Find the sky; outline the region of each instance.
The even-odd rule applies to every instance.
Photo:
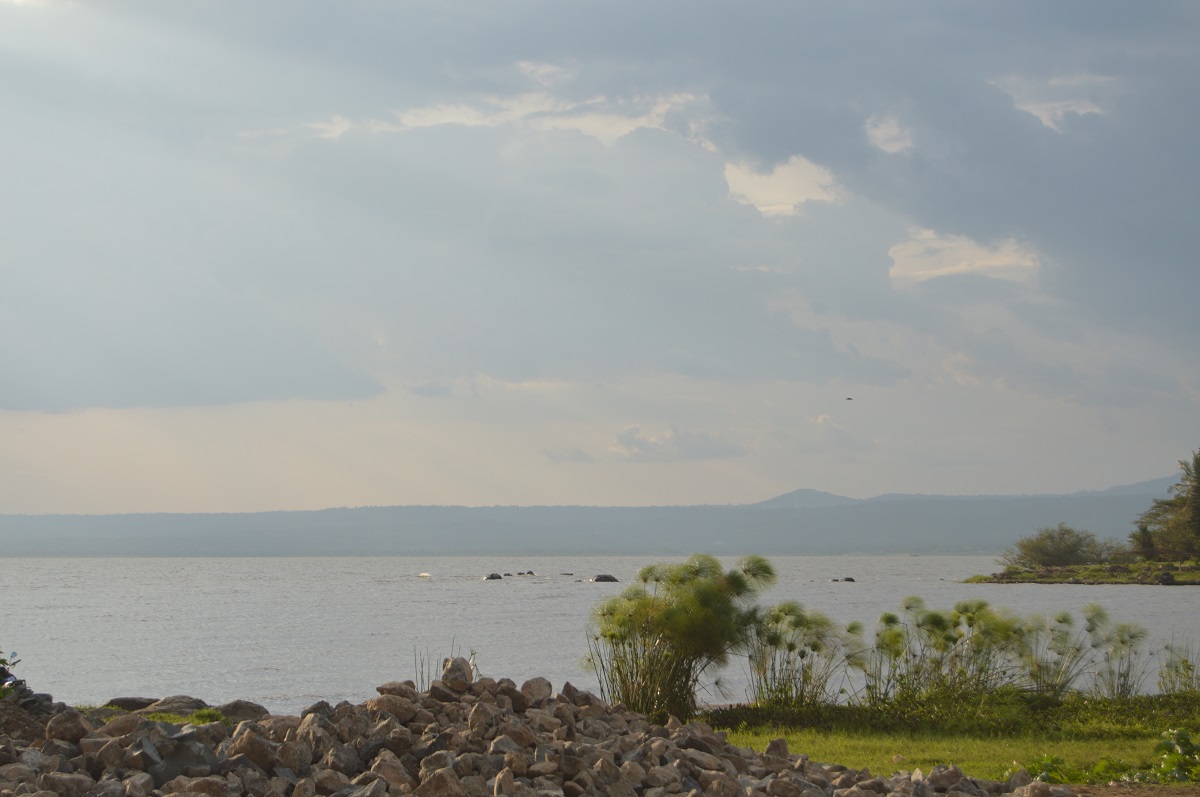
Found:
[[[862,498],[887,493],[995,494],[1088,491],[1169,475],[1200,443],[1200,147],[1200,3],[1183,2],[606,2],[325,1],[0,0],[0,513],[228,512],[375,505],[653,505],[754,503],[802,487]]]

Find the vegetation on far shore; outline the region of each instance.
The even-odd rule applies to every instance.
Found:
[[[1088,531],[1075,529],[1061,522],[1055,527],[1043,527],[1035,534],[1020,539],[999,558],[1004,570],[989,576],[977,575],[967,580],[974,583],[1061,583],[1190,585],[1200,584],[1200,449],[1188,459],[1178,461],[1181,477],[1168,491],[1168,497],[1156,499],[1134,522],[1134,528],[1125,543],[1115,540],[1099,540]]]
[[[966,579],[966,583],[1045,584],[1128,584],[1189,586],[1200,585],[1200,559],[1174,563],[1146,561],[1140,562],[1093,564],[1052,567],[1024,568],[1012,567],[990,575],[976,575]]]

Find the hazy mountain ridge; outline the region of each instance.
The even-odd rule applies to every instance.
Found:
[[[496,554],[637,554],[684,555],[699,551],[727,554],[998,552],[1038,528],[1064,522],[1102,537],[1126,538],[1135,518],[1166,492],[1161,479],[1142,483],[1148,492],[1121,492],[1142,485],[1130,485],[1091,493],[1021,496],[880,496],[869,499],[853,499],[813,490],[799,490],[757,504],[720,506],[606,507],[558,506],[522,507],[401,506],[222,514],[0,515],[0,554],[11,556],[330,556]],[[804,506],[790,506],[787,501],[809,502]]]

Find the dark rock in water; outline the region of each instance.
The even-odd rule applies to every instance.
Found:
[[[188,714],[197,710],[210,707],[204,700],[184,695],[177,695],[163,698],[138,710],[138,713],[158,713]]]
[[[312,715],[316,715],[320,717],[327,718],[331,717],[333,713],[333,707],[325,700],[319,700],[318,702],[311,705],[304,710],[301,714],[302,718]]]
[[[486,576],[486,580],[498,580],[504,578],[498,573],[493,572]]]
[[[855,579],[852,577],[845,577],[841,579],[844,582],[855,582]]]
[[[509,572],[506,572],[502,575],[505,577],[512,577],[513,574]]]
[[[108,706],[112,706],[127,711],[136,711],[146,707],[156,702],[159,698],[133,697],[117,697],[109,700],[103,705]]]
[[[238,699],[218,706],[217,710],[230,721],[237,723],[246,720],[257,720],[266,716],[270,713],[264,706],[250,701]]]
[[[840,579],[838,578],[831,578],[830,581],[831,583],[835,583],[840,581]]]
[[[572,572],[560,572],[560,575],[568,576],[572,576],[575,574]]]
[[[618,579],[610,574],[597,574],[590,580],[593,582],[618,582]]]

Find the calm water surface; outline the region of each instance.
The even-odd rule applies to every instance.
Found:
[[[32,687],[70,703],[101,703],[117,695],[161,696],[187,693],[216,704],[237,698],[254,700],[277,712],[296,711],[320,699],[363,701],[384,681],[415,678],[421,661],[474,650],[481,674],[521,681],[537,675],[595,690],[595,677],[582,667],[588,612],[598,601],[623,589],[652,557],[403,557],[395,558],[108,558],[0,559],[0,649],[20,652],[18,672]],[[772,556],[780,582],[761,602],[795,600],[842,623],[857,620],[872,628],[881,611],[896,610],[904,596],[920,594],[931,608],[947,608],[960,600],[977,597],[1024,614],[1079,610],[1092,601],[1105,607],[1115,620],[1137,622],[1149,629],[1152,649],[1173,638],[1200,642],[1200,590],[1186,587],[962,584],[962,578],[996,569],[993,556]],[[732,700],[744,698],[744,670],[735,664],[726,674]],[[486,582],[486,573],[531,571],[537,574]],[[591,583],[585,580],[598,573],[613,573],[622,583]],[[856,582],[830,582],[850,575]]]

